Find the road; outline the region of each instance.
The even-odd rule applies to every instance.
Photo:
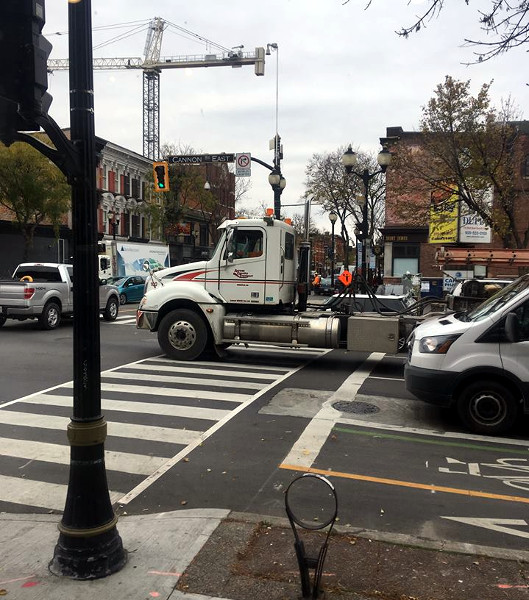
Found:
[[[284,493],[291,480],[308,470],[327,475],[337,488],[340,524],[372,531],[487,546],[524,549],[529,532],[526,510],[529,499],[529,455],[522,429],[510,438],[486,438],[465,433],[451,414],[414,400],[405,390],[402,377],[403,357],[329,351],[231,347],[225,360],[175,364],[161,355],[154,335],[134,329],[131,306],[127,306],[116,323],[101,322],[103,411],[109,424],[106,457],[110,494],[118,512],[139,513],[203,507],[226,508],[272,516],[285,516]],[[42,332],[33,323],[12,323],[0,329],[0,357],[4,366],[0,419],[0,510],[11,512],[60,512],[64,504],[69,461],[65,429],[71,413],[71,325],[67,323],[54,332]]]

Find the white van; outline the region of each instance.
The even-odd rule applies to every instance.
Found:
[[[441,406],[456,407],[460,417],[468,428],[476,433],[495,434],[506,432],[514,425],[520,413],[529,413],[529,274],[521,277],[469,312],[458,312],[424,322],[415,329],[409,341],[409,351],[405,371],[406,388],[421,400]]]

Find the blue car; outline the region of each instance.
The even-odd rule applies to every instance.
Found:
[[[122,305],[128,302],[139,302],[143,296],[144,287],[146,278],[143,276],[139,276],[135,275],[119,279],[112,284],[118,287],[120,302]]]

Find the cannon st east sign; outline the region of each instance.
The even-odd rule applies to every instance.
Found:
[[[166,161],[171,164],[200,164],[217,162],[224,163],[230,163],[235,161],[235,153],[220,153],[218,154],[210,154],[188,155],[172,155],[165,158]]]

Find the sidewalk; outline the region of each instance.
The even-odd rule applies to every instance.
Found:
[[[120,517],[118,529],[128,553],[128,563],[120,572],[100,580],[79,582],[56,577],[46,569],[58,537],[57,524],[60,517],[56,515],[0,515],[0,594],[10,600],[28,599],[41,600],[129,600],[157,598],[164,600],[274,600],[295,599],[300,596],[300,579],[293,546],[293,536],[288,521],[226,511],[196,509],[149,515]],[[401,535],[387,535],[341,527],[331,538],[322,582],[328,598],[351,600],[470,600],[525,599],[529,593],[529,552],[511,552],[488,548],[420,540]],[[315,531],[304,536],[306,545],[317,553],[321,539]]]

